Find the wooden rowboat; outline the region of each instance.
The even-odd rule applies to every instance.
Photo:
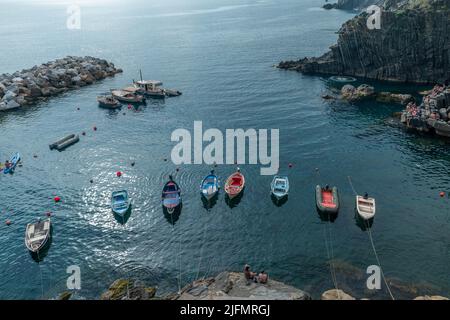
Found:
[[[50,237],[51,225],[50,218],[44,221],[39,221],[35,223],[31,223],[27,225],[25,235],[25,244],[29,251],[33,253],[37,253],[43,249],[46,245]]]
[[[225,191],[229,198],[232,199],[238,196],[243,190],[245,186],[245,178],[243,174],[242,175],[239,169],[234,173],[226,180],[225,187]]]
[[[120,108],[121,105],[120,105],[119,101],[112,96],[98,96],[97,99],[99,106],[100,107],[108,109],[115,109]]]
[[[180,206],[182,202],[181,194],[181,190],[177,183],[173,180],[172,176],[170,176],[168,182],[164,185],[162,193],[162,204],[169,214],[172,214],[178,206]]]
[[[356,207],[358,215],[363,219],[366,220],[372,219],[375,215],[376,209],[375,199],[367,196],[361,196],[357,195],[356,198]]]
[[[202,196],[203,196],[208,200],[210,200],[218,193],[219,189],[218,177],[214,174],[214,170],[212,170],[210,174],[205,177],[202,182],[200,188]]]
[[[111,92],[113,97],[119,101],[127,103],[143,103],[146,101],[145,100],[144,96],[128,91],[124,90],[112,90]]]

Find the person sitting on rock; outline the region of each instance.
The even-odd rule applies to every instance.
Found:
[[[247,281],[254,280],[255,282],[256,278],[256,273],[251,271],[249,265],[245,265],[244,270],[244,274]]]
[[[266,284],[268,281],[268,275],[264,270],[260,272],[258,276],[258,282],[262,284]]]

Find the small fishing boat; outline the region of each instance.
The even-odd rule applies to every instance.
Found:
[[[43,221],[39,220],[35,223],[31,223],[27,225],[25,235],[25,244],[29,251],[33,253],[37,253],[45,247],[50,237],[51,224],[50,218]]]
[[[122,191],[118,191],[112,192],[111,199],[111,208],[114,213],[122,217],[124,217],[130,208],[131,202],[129,198],[128,193],[126,190],[120,190]]]
[[[316,205],[319,211],[323,213],[334,214],[338,213],[339,209],[339,198],[337,186],[330,189],[327,185],[324,189],[320,185],[316,185]]]
[[[376,210],[375,199],[370,197],[369,198],[367,194],[365,196],[361,196],[357,195],[356,198],[356,206],[357,212],[360,217],[365,220],[369,220],[373,218],[375,214]]]
[[[231,200],[237,196],[241,193],[245,186],[245,179],[244,175],[242,175],[239,169],[239,167],[236,172],[231,175],[227,180],[225,184],[225,191]]]
[[[180,205],[182,201],[181,194],[181,190],[178,185],[173,179],[172,176],[169,176],[169,181],[164,185],[162,193],[162,204],[164,208],[166,208],[168,213],[171,214],[175,211],[176,208]]]
[[[145,100],[144,96],[128,91],[124,90],[123,90],[112,90],[111,92],[113,97],[119,101],[127,103],[143,103],[146,101]]]
[[[20,155],[21,154],[17,153],[13,155],[9,161],[9,165],[7,168],[5,165],[4,171],[3,169],[4,174],[13,173],[17,165],[20,160]]]
[[[219,189],[218,177],[214,174],[214,170],[212,170],[210,174],[205,177],[202,182],[200,187],[201,193],[207,200],[211,199],[218,193]]]
[[[280,200],[288,195],[289,189],[289,181],[287,176],[275,176],[271,184],[271,192],[276,199]]]
[[[115,109],[120,108],[121,105],[120,105],[119,101],[112,96],[98,96],[97,99],[99,106],[100,107],[108,109]]]
[[[134,87],[138,88],[144,95],[150,98],[163,99],[164,99],[166,95],[164,90],[158,87],[164,84],[160,81],[156,80],[139,80],[141,81],[136,81],[133,83]]]

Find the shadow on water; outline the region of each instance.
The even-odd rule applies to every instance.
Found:
[[[53,239],[53,225],[51,225],[50,234],[50,236],[47,242],[43,248],[37,253],[36,253],[29,251],[29,253],[31,257],[34,261],[38,263],[43,262],[43,261],[47,255],[51,246]]]
[[[211,200],[206,199],[203,195],[201,195],[201,199],[203,204],[203,207],[208,211],[212,209],[217,203],[219,197],[219,193],[216,193],[213,198],[209,199]]]
[[[324,222],[329,222],[327,221],[334,223],[337,218],[339,213],[338,212],[334,213],[327,213],[320,211],[317,207],[316,210],[318,214],[320,219]]]
[[[282,207],[288,200],[288,195],[284,196],[283,198],[279,199],[272,194],[271,195],[271,199],[274,205],[278,207]]]
[[[113,211],[113,213],[114,217],[119,224],[124,225],[126,224],[129,219],[131,215],[132,209],[132,204],[130,204],[130,206],[125,214],[122,216],[119,215]]]
[[[244,188],[240,193],[240,194],[235,197],[231,199],[228,194],[225,197],[225,201],[228,206],[232,209],[238,206],[242,199],[244,195],[245,190],[245,186]]]
[[[162,207],[163,213],[166,219],[169,223],[170,224],[174,226],[179,219],[180,215],[181,215],[182,207],[183,207],[182,202],[180,205],[176,207],[173,213],[169,213],[167,209],[163,205]]]
[[[372,227],[374,221],[374,217],[368,220],[364,220],[362,217],[361,218],[357,212],[356,207],[354,213],[355,214],[354,219],[355,219],[355,223],[362,231],[366,231],[370,228]]]

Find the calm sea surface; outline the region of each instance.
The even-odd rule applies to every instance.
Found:
[[[450,191],[450,156],[448,143],[408,134],[386,124],[385,119],[401,107],[371,103],[356,105],[326,102],[320,97],[330,86],[327,79],[281,71],[271,66],[282,60],[322,54],[336,41],[338,27],[354,13],[321,10],[322,1],[306,0],[218,1],[81,1],[81,30],[67,30],[66,25],[68,1],[1,1],[0,38],[0,73],[12,72],[67,55],[91,55],[113,61],[124,73],[91,86],[70,92],[33,107],[0,115],[0,161],[17,151],[22,154],[23,164],[13,176],[0,174],[0,299],[33,299],[54,297],[65,290],[68,266],[77,265],[81,267],[82,287],[75,298],[96,298],[118,277],[133,277],[158,286],[161,294],[173,291],[197,278],[214,275],[223,270],[240,270],[246,262],[257,270],[264,269],[274,278],[308,291],[316,298],[325,290],[333,287],[329,261],[336,272],[337,286],[359,297],[388,298],[385,288],[372,294],[365,289],[366,267],[377,263],[368,234],[359,228],[354,218],[354,196],[348,180],[350,175],[358,193],[367,191],[377,198],[377,213],[371,232],[384,272],[396,297],[411,297],[421,293],[450,294],[450,199],[438,197],[440,191]],[[259,166],[241,165],[248,183],[240,204],[232,208],[227,205],[222,191],[215,206],[206,210],[199,195],[199,183],[211,168],[206,165],[185,165],[177,173],[170,159],[172,131],[178,128],[193,130],[194,120],[202,120],[204,128],[280,128],[280,173],[289,174],[291,185],[289,200],[279,208],[272,202],[269,192],[272,177],[259,175]],[[149,102],[144,108],[111,112],[97,108],[96,96],[137,79],[140,68],[145,78],[163,80],[166,86],[184,91],[181,97]],[[23,244],[25,225],[49,211],[53,213],[53,237],[51,246],[40,264],[33,260]],[[338,185],[344,205],[334,223],[321,221],[315,209],[314,188],[317,183]],[[184,207],[174,223],[162,213],[160,198],[162,186],[172,172],[183,190]],[[116,221],[109,208],[110,191],[127,188],[135,204],[125,226]],[[63,152],[50,151],[47,145],[65,134],[86,132],[79,143]],[[235,169],[231,164],[215,168],[222,181]],[[415,92],[419,88],[407,87],[385,89]],[[55,205],[52,199],[57,194],[63,201]],[[125,174],[120,178],[114,176],[118,169]],[[4,225],[7,218],[13,222],[11,226]]]

